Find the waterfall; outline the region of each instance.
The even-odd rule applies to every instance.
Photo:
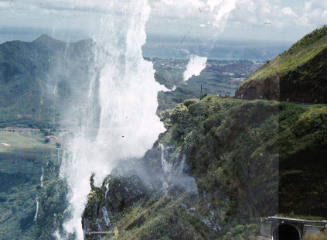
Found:
[[[172,171],[173,165],[167,161],[166,156],[166,148],[163,144],[159,144],[159,145],[161,152],[161,164],[164,175],[163,184],[163,189],[166,193],[169,187],[172,175]]]
[[[38,217],[39,205],[39,201],[37,197],[36,200],[36,209],[34,217],[34,222],[36,222]]]
[[[76,107],[82,107],[80,115],[70,117],[78,119],[79,125],[73,128],[73,137],[66,142],[66,147],[61,168],[61,174],[67,181],[70,192],[68,197],[70,217],[64,224],[65,234],[75,234],[76,239],[83,240],[83,233],[81,219],[87,200],[87,196],[91,190],[89,181],[91,174],[95,174],[95,184],[99,185],[120,160],[144,156],[145,151],[150,149],[160,133],[164,131],[163,125],[155,113],[158,105],[157,98],[158,91],[164,89],[154,80],[154,70],[151,62],[143,60],[142,47],[146,41],[145,26],[150,14],[150,7],[147,0],[109,0],[108,5],[108,15],[102,19],[97,36],[94,37],[95,69],[94,77],[90,82],[89,92],[81,102]],[[56,232],[57,239],[68,239],[64,236],[58,236],[58,232]],[[95,111],[99,104],[100,112]]]
[[[44,179],[44,169],[42,166],[42,171],[41,169],[42,173],[40,179],[40,185],[42,189],[44,185],[43,181]]]
[[[110,220],[108,212],[106,208],[107,207],[102,207],[101,212],[102,210],[102,214],[105,221],[107,227],[111,226],[110,225]]]
[[[107,195],[109,191],[109,183],[106,184],[106,189],[104,197],[107,198]]]
[[[183,188],[187,191],[192,192],[197,194],[198,190],[195,178],[191,176],[184,172],[187,167],[186,160],[186,156],[183,152],[176,154],[171,154],[171,150],[175,147],[164,146],[163,144],[158,144],[161,151],[161,164],[163,172],[162,186],[164,192],[167,192],[171,186],[178,186]]]
[[[168,162],[165,155],[166,155],[165,153],[166,149],[164,145],[163,144],[159,144],[159,146],[161,150],[161,162],[162,168],[166,176],[169,176],[171,173],[173,166],[172,164]]]

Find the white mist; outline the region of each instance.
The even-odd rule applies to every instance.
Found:
[[[67,142],[68,151],[64,156],[61,172],[66,179],[70,190],[68,198],[70,205],[69,209],[71,217],[64,225],[65,232],[76,235],[77,240],[83,239],[83,233],[81,219],[87,200],[87,196],[90,191],[90,185],[89,181],[91,174],[95,173],[95,182],[98,186],[121,159],[126,159],[134,157],[142,157],[146,151],[151,148],[160,133],[165,129],[156,114],[158,104],[157,99],[158,91],[164,89],[155,81],[152,63],[145,61],[142,55],[142,47],[146,41],[145,26],[150,14],[150,8],[147,0],[110,0],[107,7],[110,11],[99,27],[98,35],[94,39],[96,43],[95,52],[96,58],[95,67],[98,71],[91,82],[87,99],[83,99],[84,114],[70,117],[80,117],[80,125],[74,129],[74,136]],[[91,122],[96,119],[95,102],[100,104],[100,113],[99,122]],[[95,132],[95,137],[90,132]],[[95,97],[99,101],[94,101]]]
[[[188,81],[192,76],[200,76],[201,72],[206,68],[207,59],[206,57],[202,57],[195,55],[191,55],[185,71],[184,74],[184,81]]]

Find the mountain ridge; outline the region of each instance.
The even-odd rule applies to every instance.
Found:
[[[243,81],[234,95],[238,98],[251,99],[267,99],[307,103],[327,103],[327,98],[324,93],[327,89],[327,61],[325,60],[327,57],[327,25],[310,33],[294,44],[291,48],[265,64]]]

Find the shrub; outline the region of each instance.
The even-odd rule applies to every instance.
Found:
[[[322,232],[320,232],[317,234],[311,234],[304,236],[304,239],[302,240],[327,240],[327,230],[326,230]]]

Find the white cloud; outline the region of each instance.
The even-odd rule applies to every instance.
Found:
[[[214,17],[214,20],[213,25],[218,28],[220,28],[221,33],[224,29],[226,25],[226,23],[231,12],[236,8],[236,4],[237,0],[218,0],[220,1],[214,0],[208,0],[208,2],[207,3],[210,9],[211,13],[213,13]]]
[[[313,1],[307,1],[304,3],[303,14],[301,15],[300,22],[303,26],[304,25],[315,27],[318,27],[326,23],[327,1],[315,0],[311,0]]]
[[[236,8],[231,14],[229,20],[229,26],[235,22],[245,26],[248,28],[250,25],[257,26],[261,26],[267,22],[271,23],[270,28],[283,29],[287,32],[287,29],[291,30],[298,27],[299,28],[305,29],[318,27],[325,23],[324,15],[327,10],[327,1],[316,0],[308,1],[299,1],[295,3],[292,1],[266,0],[238,0],[236,3]]]
[[[283,14],[289,16],[293,17],[297,17],[297,14],[291,9],[293,8],[288,7],[284,7],[282,10]]]
[[[184,7],[186,6],[191,7],[200,8],[205,6],[204,2],[200,0],[181,0],[177,1],[171,0],[162,0],[157,2],[158,4],[162,3],[168,5],[173,5],[175,7]]]
[[[224,31],[227,22],[230,14],[235,8],[237,0],[177,0],[179,1],[171,0],[159,0],[155,1],[153,0],[152,22],[150,19],[149,28],[154,31],[159,31],[164,27],[166,32],[172,35],[177,34],[184,36],[190,33],[199,37],[209,37],[212,39],[216,39],[217,35]]]
[[[283,39],[286,33],[289,38],[296,38],[300,35],[324,24],[327,16],[327,0],[301,0],[297,1],[283,0],[150,0],[152,7],[152,12],[148,27],[148,32],[179,36],[196,37],[215,39],[219,36],[229,38],[252,37],[261,36],[267,39],[276,38]],[[79,29],[90,33],[93,28],[97,28],[99,19],[105,14],[117,14],[112,8],[112,0],[18,0],[8,1],[0,0],[0,27],[7,26],[18,26],[18,27]],[[120,1],[121,8],[126,10],[129,6],[125,1]],[[293,35],[296,30],[299,34]]]
[[[201,8],[205,6],[205,5],[202,1],[198,0],[188,0],[189,3],[196,8]]]
[[[0,0],[0,10],[3,9],[9,8],[10,7],[10,3],[8,2],[1,2]]]

